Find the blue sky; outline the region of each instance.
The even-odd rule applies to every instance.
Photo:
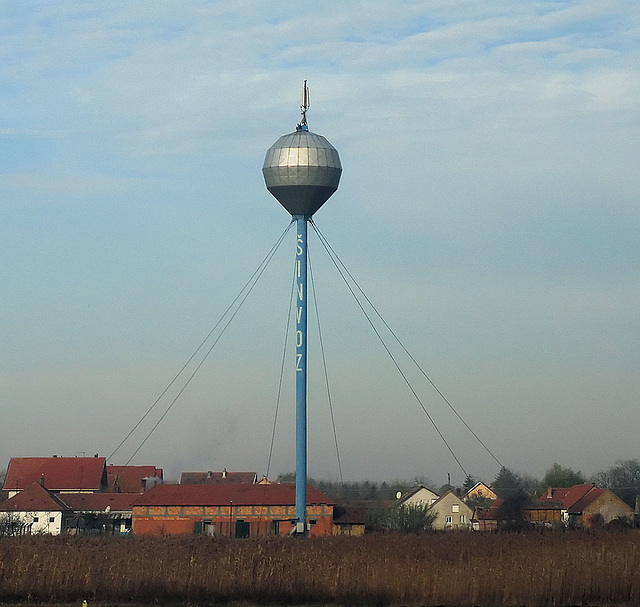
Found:
[[[555,461],[588,474],[638,454],[640,243],[639,178],[640,136],[640,7],[635,0],[332,2],[108,2],[49,1],[2,4],[0,21],[0,259],[3,323],[0,376],[0,466],[16,455],[110,453],[172,378],[228,306],[290,219],[265,189],[260,169],[268,146],[295,127],[302,79],[308,79],[311,92],[310,129],[326,136],[340,152],[344,170],[340,187],[314,220],[376,306],[445,395],[503,463],[520,472],[540,477]],[[218,469],[266,471],[286,317],[294,238],[291,233],[244,307],[203,368],[132,463],[154,463],[175,477],[181,470]],[[428,477],[436,484],[464,478],[388,360],[313,237],[311,247],[344,477],[351,480]],[[309,465],[311,476],[337,479],[338,471],[319,358],[311,371]],[[491,481],[497,468],[427,386],[419,386],[424,402],[469,473]],[[292,377],[281,404],[271,476],[294,469]],[[142,439],[137,434],[113,460],[123,464]]]

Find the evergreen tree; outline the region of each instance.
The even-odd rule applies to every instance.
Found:
[[[495,477],[492,487],[495,489],[514,489],[521,488],[523,485],[522,479],[515,473],[509,469],[503,466]]]
[[[477,482],[477,481],[472,475],[468,474],[467,475],[463,484],[463,489],[465,493],[469,491],[472,487],[474,487]]]
[[[576,472],[569,468],[566,468],[555,462],[552,467],[547,470],[543,479],[542,483],[544,487],[570,487],[574,485],[582,484],[586,481],[580,471]]]

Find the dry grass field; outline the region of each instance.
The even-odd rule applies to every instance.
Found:
[[[175,603],[195,605],[220,603],[370,605],[465,605],[536,606],[640,604],[640,533],[632,531],[624,533],[556,533],[502,534],[446,533],[420,535],[374,535],[356,538],[236,540],[195,537],[134,538],[33,537],[0,539],[0,602],[23,602],[78,603],[84,599],[106,603]]]

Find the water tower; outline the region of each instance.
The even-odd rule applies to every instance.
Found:
[[[332,194],[337,190],[342,170],[338,152],[323,136],[310,132],[307,124],[306,113],[309,108],[309,93],[305,79],[303,87],[301,105],[302,118],[295,132],[280,137],[267,151],[262,169],[267,189],[296,220],[297,234],[296,263],[296,482],[296,533],[307,535],[306,503],[307,477],[307,222]]]

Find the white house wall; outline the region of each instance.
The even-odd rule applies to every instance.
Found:
[[[30,534],[39,534],[60,535],[62,528],[62,512],[58,511],[50,512],[43,512],[36,511],[32,512],[15,512],[26,524],[30,526]]]
[[[432,511],[436,512],[437,515],[433,525],[434,529],[470,529],[473,512],[463,501],[453,494],[449,493],[444,496],[436,503],[432,507]]]

